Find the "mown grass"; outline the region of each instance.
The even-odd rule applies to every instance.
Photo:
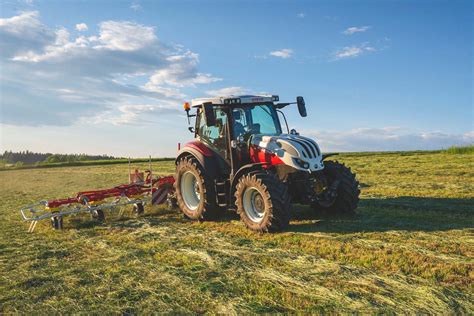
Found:
[[[46,198],[64,197],[84,189],[107,187],[127,180],[128,165],[89,166],[7,171],[1,172],[0,209],[0,313],[146,313],[154,311],[166,313],[218,313],[233,314],[263,312],[297,312],[432,313],[474,313],[473,269],[474,245],[474,162],[471,155],[452,155],[444,153],[392,154],[344,155],[334,158],[349,164],[361,180],[362,199],[356,217],[336,217],[316,215],[307,207],[298,205],[293,206],[294,216],[289,229],[283,233],[259,235],[248,231],[232,213],[225,213],[222,219],[214,222],[194,223],[187,221],[177,211],[161,206],[146,209],[145,215],[137,218],[129,211],[121,218],[109,213],[107,223],[97,224],[85,216],[67,218],[64,231],[53,231],[47,223],[39,224],[34,234],[26,234],[27,224],[21,222],[18,210],[20,206]],[[153,163],[155,173],[166,174],[173,172],[173,162]]]

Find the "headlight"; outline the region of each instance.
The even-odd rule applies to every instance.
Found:
[[[294,158],[294,162],[299,166],[304,169],[309,169],[309,163],[299,158]]]

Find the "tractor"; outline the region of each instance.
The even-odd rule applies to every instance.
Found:
[[[195,126],[187,128],[194,134],[194,140],[184,145],[177,153],[174,189],[176,202],[186,218],[193,220],[211,220],[227,209],[236,210],[244,224],[251,230],[259,232],[276,232],[285,229],[289,224],[291,213],[291,202],[309,205],[316,210],[334,213],[352,214],[357,207],[359,199],[359,184],[350,168],[336,161],[324,160],[333,154],[323,154],[316,142],[309,138],[301,136],[295,129],[289,130],[286,118],[281,109],[295,103],[302,118],[307,116],[304,97],[297,97],[296,102],[280,103],[277,95],[251,95],[233,96],[194,99],[184,104],[189,124],[191,116],[195,118]],[[283,133],[280,116],[285,123],[287,133]],[[191,109],[196,109],[195,113],[190,113]]]

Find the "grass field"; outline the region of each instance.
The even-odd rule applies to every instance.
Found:
[[[336,159],[351,165],[361,182],[362,198],[356,217],[345,218],[314,215],[306,206],[293,205],[294,218],[289,229],[283,233],[259,235],[248,231],[234,215],[228,214],[219,222],[191,223],[176,211],[160,207],[147,208],[143,217],[135,218],[129,210],[121,219],[110,215],[106,224],[96,224],[86,216],[66,218],[64,231],[53,231],[47,222],[40,224],[33,234],[26,233],[28,224],[21,222],[18,210],[23,205],[47,198],[65,197],[81,190],[107,187],[127,180],[127,164],[4,171],[0,173],[0,313],[143,313],[155,311],[182,313],[223,313],[234,314],[258,312],[340,312],[457,313],[474,314],[474,308],[474,229],[474,155],[438,153],[342,155]],[[153,165],[162,175],[172,173],[173,162],[158,162]]]

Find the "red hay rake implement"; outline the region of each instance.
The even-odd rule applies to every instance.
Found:
[[[129,173],[129,183],[116,186],[112,188],[79,192],[73,197],[44,201],[23,207],[21,213],[24,221],[30,221],[28,232],[33,232],[39,220],[50,219],[54,229],[62,229],[63,225],[63,216],[68,215],[82,213],[90,213],[93,219],[100,221],[105,221],[104,210],[115,210],[121,206],[132,205],[135,212],[139,215],[144,212],[144,205],[149,203],[153,205],[165,203],[167,201],[172,205],[174,189],[173,186],[174,180],[174,176],[159,177],[153,178],[152,174],[151,170],[145,170],[146,177],[136,169],[134,173]]]

